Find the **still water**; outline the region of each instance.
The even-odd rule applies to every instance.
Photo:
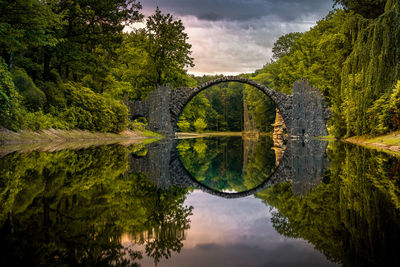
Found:
[[[285,151],[273,147],[270,137],[261,137],[257,140],[234,137],[220,137],[176,140],[130,146],[116,145],[100,146],[78,150],[41,151],[4,153],[0,159],[0,265],[45,266],[83,265],[88,266],[280,266],[399,266],[400,214],[400,159],[377,151],[340,143],[317,141],[288,143]]]

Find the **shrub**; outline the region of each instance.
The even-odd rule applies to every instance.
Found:
[[[137,120],[133,121],[129,121],[128,124],[128,128],[133,131],[138,131],[142,132],[146,130],[147,123],[141,122]]]
[[[80,129],[85,129],[93,131],[110,132],[119,132],[127,128],[128,122],[128,108],[124,105],[115,100],[108,99],[77,83],[70,82],[64,85],[66,101],[69,107],[75,106],[81,109],[75,109],[66,113],[64,118],[68,118],[72,113],[79,117],[89,116],[87,114],[91,114],[92,120],[85,125],[79,124],[82,128]],[[72,125],[75,121],[71,121]]]
[[[65,121],[72,127],[70,128],[87,129],[91,129],[91,128],[93,124],[93,118],[90,112],[79,107],[74,106],[67,108],[65,111],[60,114],[60,117]]]
[[[9,129],[16,130],[19,128],[16,122],[16,114],[18,113],[20,98],[20,96],[16,90],[15,86],[11,77],[11,75],[7,68],[7,67],[2,58],[0,58],[0,125]]]
[[[372,125],[370,131],[372,135],[378,135],[386,133],[390,131],[396,130],[400,129],[400,80],[394,87],[390,95],[386,94],[382,96],[377,100],[374,103],[371,108],[367,110],[369,124]]]
[[[184,119],[182,119],[178,121],[177,125],[182,132],[189,132],[190,130],[190,123]]]
[[[196,130],[196,132],[203,132],[206,127],[207,127],[207,123],[201,118],[199,118],[194,122],[194,126]]]
[[[367,113],[371,127],[370,131],[373,136],[383,134],[387,132],[388,132],[391,127],[391,123],[389,109],[389,105],[388,101],[389,97],[386,95],[384,95],[377,100],[376,100],[372,106],[368,109]]]
[[[400,129],[400,80],[399,80],[394,88],[389,100],[389,109],[391,117],[391,119],[395,129]]]
[[[20,114],[20,118],[19,119],[21,128],[24,129],[28,129],[36,131],[44,129],[54,128],[55,129],[68,129],[72,128],[70,124],[58,118],[54,117],[50,114],[45,114],[41,111],[33,112],[22,111]]]
[[[47,107],[48,109],[51,105],[52,106],[62,109],[66,107],[67,105],[62,84],[60,83],[48,82],[44,82],[38,85],[40,86],[40,87],[45,94],[46,95],[47,103]]]
[[[13,72],[13,80],[16,87],[22,96],[23,98],[23,103],[25,107],[32,111],[37,111],[43,108],[43,107],[46,102],[46,97],[43,91],[42,91],[36,86],[32,80],[25,71],[17,70]]]

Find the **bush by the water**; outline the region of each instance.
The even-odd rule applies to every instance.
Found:
[[[7,67],[2,58],[0,58],[0,118],[0,125],[1,125],[10,129],[17,129],[18,127],[16,123],[16,115],[19,104],[20,97],[15,87],[10,73],[7,68]]]
[[[13,80],[16,88],[22,96],[22,103],[28,110],[33,111],[37,111],[42,109],[46,102],[46,96],[43,91],[39,89],[25,71],[20,70],[16,70],[13,74]]]
[[[119,132],[127,128],[128,122],[128,108],[116,100],[108,99],[77,83],[70,82],[64,85],[65,97],[68,108],[62,113],[61,117],[65,120],[70,123],[72,128],[87,129],[87,130],[105,132]]]

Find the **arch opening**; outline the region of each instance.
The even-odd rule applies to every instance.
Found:
[[[283,101],[279,98],[282,94],[271,90],[263,85],[249,79],[238,77],[226,77],[209,81],[195,88],[189,88],[175,89],[185,91],[185,95],[181,94],[177,95],[181,100],[175,113],[175,117],[172,109],[172,119],[175,131],[189,132],[200,131],[219,132],[272,132],[274,129],[274,124],[277,114],[276,110],[281,110],[280,105]],[[282,112],[281,121],[284,126],[288,117]]]

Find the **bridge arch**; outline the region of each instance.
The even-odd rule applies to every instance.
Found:
[[[290,124],[292,115],[292,96],[284,94],[270,89],[264,85],[253,80],[247,78],[236,76],[225,76],[227,77],[218,78],[204,83],[194,88],[189,88],[185,87],[172,90],[171,95],[171,104],[170,109],[172,125],[175,131],[177,130],[177,123],[182,112],[185,107],[196,95],[205,90],[211,87],[222,83],[233,82],[237,82],[249,85],[254,87],[258,89],[266,95],[273,101],[280,112],[287,127]]]
[[[315,88],[311,87],[308,82],[302,80],[294,84],[292,94],[288,95],[272,90],[261,84],[248,78],[233,76],[228,76],[209,81],[197,87],[193,88],[188,87],[172,89],[167,86],[158,86],[156,90],[152,91],[148,99],[141,101],[131,101],[127,103],[132,117],[139,114],[145,117],[148,122],[148,129],[152,131],[158,132],[168,137],[173,137],[177,130],[177,122],[184,108],[192,98],[204,90],[214,85],[227,82],[237,82],[247,84],[255,87],[271,98],[280,112],[286,125],[288,131],[288,135],[296,138],[305,139],[312,137],[328,135],[326,124],[331,112],[326,106],[321,92]]]

